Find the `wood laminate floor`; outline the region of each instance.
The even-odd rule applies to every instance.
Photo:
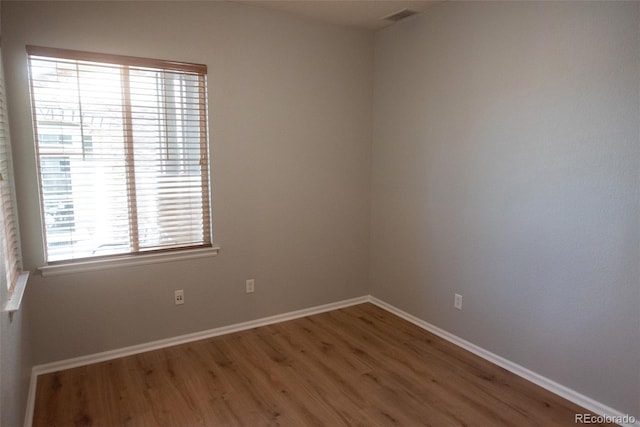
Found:
[[[575,426],[574,414],[587,411],[371,304],[363,304],[321,314],[91,365],[43,375],[38,378],[34,422],[35,427],[76,426],[349,426]]]

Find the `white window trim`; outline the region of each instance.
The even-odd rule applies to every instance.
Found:
[[[29,276],[30,273],[27,271],[23,272],[19,275],[15,285],[9,298],[5,304],[4,311],[9,313],[11,315],[16,312],[20,309],[21,304],[24,294]]]
[[[95,260],[91,260],[79,262],[56,264],[42,266],[38,268],[44,278],[45,277],[84,272],[96,271],[108,269],[154,264],[217,256],[220,251],[220,247],[213,247],[202,249],[190,249],[181,251],[157,253],[145,255],[132,255]]]

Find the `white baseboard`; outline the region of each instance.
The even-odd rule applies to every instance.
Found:
[[[429,323],[373,296],[369,296],[368,301],[418,326],[423,329],[473,353],[478,356],[517,375],[596,414],[613,419],[623,419],[630,416],[625,414],[547,378],[478,346]],[[640,420],[636,420],[634,423],[620,424],[624,426],[640,426]]]
[[[32,369],[24,427],[32,427],[37,379],[39,375],[105,361],[136,354],[222,335],[295,319],[338,309],[367,302],[371,303],[412,323],[507,370],[599,415],[612,418],[625,416],[625,414],[534,372],[437,327],[373,296],[368,295],[351,299],[281,314],[198,332],[118,349],[35,366]],[[640,427],[640,419],[634,423],[622,425],[632,427]]]
[[[33,422],[33,418],[35,406],[35,398],[37,382],[37,375],[32,368],[29,386],[27,401],[26,411],[25,416],[24,427],[32,427]]]

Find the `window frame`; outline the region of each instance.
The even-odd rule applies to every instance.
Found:
[[[2,228],[2,236],[0,240],[0,252],[2,259],[2,266],[1,271],[5,279],[7,288],[0,290],[0,294],[5,296],[4,311],[9,313],[10,320],[14,313],[19,310],[29,276],[29,272],[23,270],[21,245],[20,238],[15,192],[11,145],[11,137],[9,128],[2,56],[0,52],[0,228]]]
[[[26,48],[28,60],[32,107],[32,121],[34,125],[34,141],[36,150],[43,244],[45,264],[39,268],[44,275],[61,274],[77,271],[95,270],[126,265],[137,265],[217,255],[220,247],[213,246],[211,188],[210,181],[211,167],[209,140],[207,90],[206,81],[207,65],[82,51],[28,45]],[[198,112],[200,171],[196,175],[200,176],[199,193],[201,197],[202,243],[190,244],[142,250],[135,242],[136,238],[129,238],[130,251],[112,254],[54,260],[49,260],[46,228],[41,165],[42,157],[38,129],[31,63],[32,57],[45,57],[55,59],[114,65],[119,66],[123,73],[123,87],[129,84],[127,80],[130,69],[150,69],[163,72],[196,73],[198,81]],[[128,153],[133,152],[133,139],[131,129],[131,106],[126,89],[122,100],[124,141],[127,157],[123,162],[128,178],[131,179],[131,171],[135,163]],[[137,213],[133,212],[129,217],[129,228],[136,226]],[[135,184],[126,193],[127,200],[135,199]],[[83,151],[85,142],[83,137]]]

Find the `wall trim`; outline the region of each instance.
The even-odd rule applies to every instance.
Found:
[[[598,415],[609,417],[622,417],[627,415],[593,399],[547,378],[509,360],[504,358],[444,330],[369,294],[368,301],[373,304],[414,324],[415,325],[456,345],[537,385],[582,407]],[[636,419],[635,423],[620,424],[624,426],[640,426],[640,420]]]
[[[625,414],[534,372],[429,323],[371,295],[363,296],[267,317],[174,337],[122,348],[34,366],[32,367],[24,426],[31,427],[33,420],[37,379],[39,375],[105,361],[181,344],[277,323],[369,302],[414,324],[419,327],[444,339],[543,388],[568,400],[596,414],[609,417],[621,417]],[[626,426],[640,427],[640,419],[632,424],[622,424]]]

